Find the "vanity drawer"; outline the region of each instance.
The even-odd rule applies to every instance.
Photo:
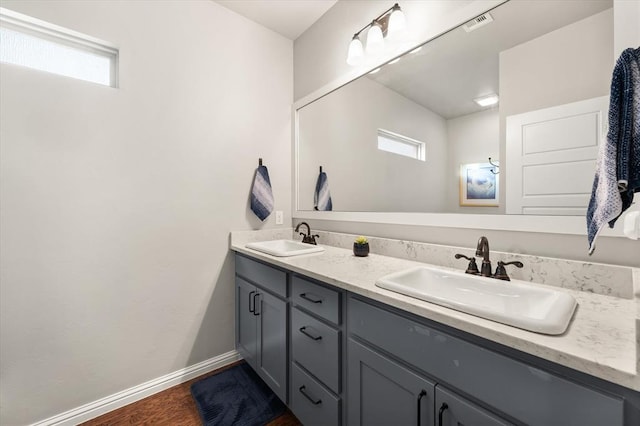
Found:
[[[551,424],[574,425],[623,425],[623,399],[586,387],[509,357],[426,326],[421,323],[351,297],[348,300],[348,332],[365,340],[447,384],[469,395],[473,395],[484,403],[526,424],[546,426]]]
[[[319,425],[317,426],[340,425],[340,400],[334,396],[315,380],[307,374],[293,362],[291,370],[292,374],[291,409],[297,418],[306,426]]]
[[[292,313],[291,328],[292,350],[293,359],[297,362],[336,393],[340,393],[340,376],[339,372],[340,350],[340,332],[294,307]]]
[[[286,273],[282,271],[240,255],[236,255],[235,259],[236,263],[236,274],[284,298],[287,296],[286,285]]]
[[[336,291],[304,279],[298,276],[294,276],[292,282],[292,295],[294,303],[315,314],[335,324],[340,324],[340,293]]]

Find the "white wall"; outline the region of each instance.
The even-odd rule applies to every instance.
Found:
[[[277,209],[291,212],[291,174],[292,42],[210,1],[73,1],[3,1],[2,6],[115,43],[120,49],[120,89],[114,89],[4,64],[0,66],[1,253],[1,425],[22,425],[43,419],[234,349],[233,259],[228,250],[228,231],[273,226],[272,217],[263,226],[248,210],[249,190],[259,155],[270,169]]]
[[[497,250],[624,265],[640,266],[637,254],[640,246],[640,242],[621,238],[602,237],[598,238],[598,248],[593,256],[587,256],[586,225],[585,236],[467,229],[370,224],[362,222],[345,222],[326,220],[307,220],[311,225],[324,230],[375,235],[393,238],[409,238],[420,241],[473,247],[479,236],[483,234],[490,238],[492,248]],[[294,43],[294,62],[295,98],[299,99],[332,84],[330,82],[344,82],[365,70],[361,69],[352,70],[345,63],[347,46],[352,34],[386,8],[382,3],[340,1]],[[476,16],[471,10],[488,9],[487,2],[476,0],[468,2],[449,2],[413,1],[402,4],[411,25],[410,30],[418,43],[427,40],[447,26],[451,28]],[[624,16],[614,12],[616,22],[614,32],[618,34],[618,19],[632,19],[636,29],[640,22],[636,9],[633,15]],[[622,38],[630,40],[637,34],[628,29]],[[615,0],[614,9],[621,8],[625,0]],[[470,225],[474,224],[474,215],[467,215]],[[613,69],[613,60],[608,64]]]
[[[616,61],[624,49],[632,47],[637,48],[640,44],[640,1],[636,0],[614,0],[614,19],[616,24],[614,36],[614,55],[613,60]]]
[[[442,117],[389,89],[380,83],[364,77],[299,110],[299,157],[300,209],[313,211],[313,195],[320,165],[327,174],[332,197],[333,211],[373,211],[444,212],[447,198],[446,188],[439,184],[444,178],[446,172],[447,140],[446,122]],[[426,161],[421,161],[382,151],[377,148],[377,131],[380,128],[426,143]]]
[[[504,212],[504,202],[501,199],[499,207],[476,207],[460,206],[459,188],[460,170],[460,164],[488,162],[490,156],[494,162],[499,160],[499,116],[498,107],[447,120],[448,148],[448,174],[445,180],[447,184],[448,202],[447,212],[452,212],[482,214],[499,214]]]

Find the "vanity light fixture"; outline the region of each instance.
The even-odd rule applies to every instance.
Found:
[[[499,97],[497,94],[493,93],[492,94],[478,98],[474,99],[474,103],[475,101],[479,106],[484,107],[485,107],[497,104],[499,101]]]
[[[366,54],[371,55],[375,55],[381,52],[384,48],[385,42],[385,38],[392,39],[400,38],[406,32],[406,18],[397,2],[392,7],[388,9],[360,30],[354,34],[348,49],[347,64],[354,66],[359,65],[365,57],[365,50],[360,39],[360,34],[367,29],[366,50]]]

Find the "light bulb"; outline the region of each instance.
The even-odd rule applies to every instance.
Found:
[[[384,47],[384,40],[382,31],[381,27],[378,23],[374,21],[368,31],[367,34],[366,50],[368,54],[376,54],[381,52]]]
[[[389,18],[388,24],[387,35],[390,38],[398,38],[403,36],[406,32],[406,22],[405,15],[397,4],[393,6],[393,10]]]
[[[362,43],[357,35],[355,35],[350,43],[348,48],[347,65],[355,66],[362,62],[364,56],[364,52]]]

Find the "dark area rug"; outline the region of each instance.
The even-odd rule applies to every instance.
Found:
[[[198,408],[204,426],[218,425],[223,426],[229,425],[248,426],[262,426],[280,416],[286,411],[286,407],[253,370],[247,363],[243,363],[194,383],[191,387],[191,392]]]

